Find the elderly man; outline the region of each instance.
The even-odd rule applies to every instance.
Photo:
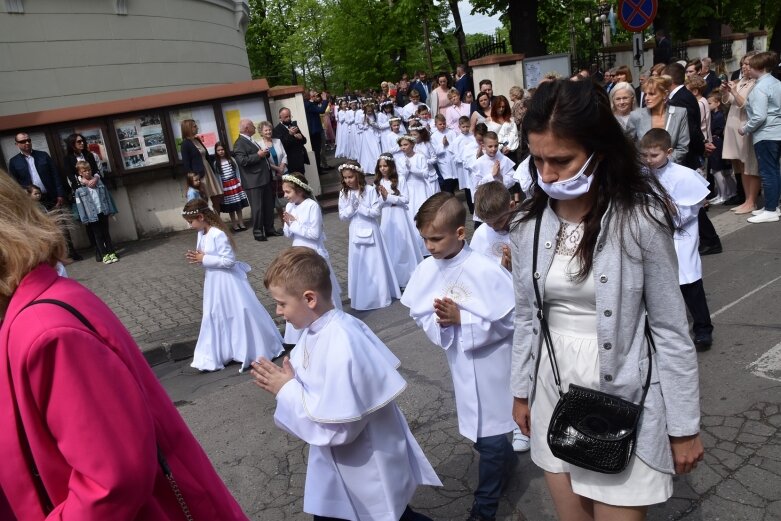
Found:
[[[267,236],[280,236],[283,234],[274,229],[274,208],[275,196],[272,181],[272,175],[268,160],[270,153],[268,149],[264,149],[253,137],[256,132],[256,127],[250,119],[242,119],[239,123],[239,130],[240,134],[233,146],[233,153],[240,170],[242,186],[246,193],[250,204],[253,234],[256,241],[267,241]]]
[[[279,118],[280,122],[274,128],[272,133],[273,137],[281,141],[287,155],[288,161],[288,170],[291,172],[305,173],[305,165],[309,163],[308,155],[304,146],[307,142],[300,130],[296,121],[292,120],[290,109],[284,107],[279,110]]]

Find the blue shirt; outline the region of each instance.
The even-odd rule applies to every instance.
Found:
[[[754,87],[748,96],[746,105],[748,120],[744,128],[746,133],[751,134],[754,144],[766,140],[781,141],[781,83],[769,73],[765,73],[757,81]]]

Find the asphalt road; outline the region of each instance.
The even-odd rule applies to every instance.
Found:
[[[650,520],[781,520],[781,314],[778,309],[781,292],[781,223],[746,225],[743,219],[716,209],[710,213],[722,237],[724,253],[703,258],[704,283],[715,326],[713,349],[699,355],[703,436],[706,447],[705,461],[689,476],[676,478],[674,497],[664,505],[651,507]],[[311,519],[301,511],[307,452],[304,444],[276,428],[273,422],[274,400],[251,383],[248,374],[238,374],[238,364],[218,373],[194,374],[186,360],[158,365],[155,370],[227,484],[252,520],[296,520]],[[415,435],[444,483],[442,488],[421,487],[412,502],[415,508],[438,520],[465,519],[472,500],[470,494],[476,482],[477,457],[468,441],[458,434],[450,376],[443,352],[428,341],[408,317],[406,308],[395,302],[390,308],[358,314],[402,360],[402,373],[410,385],[398,401]],[[518,456],[520,464],[502,499],[499,519],[543,521],[556,519],[541,472],[525,453]]]

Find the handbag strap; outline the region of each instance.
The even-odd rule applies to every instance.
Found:
[[[541,332],[549,357],[554,378],[560,397],[564,394],[561,387],[561,380],[552,340],[547,321],[543,309],[543,303],[538,284],[538,275],[537,270],[539,235],[544,211],[541,211],[536,217],[535,224],[533,246],[532,273],[532,278],[537,307],[537,314],[540,324]],[[641,409],[645,401],[648,390],[650,386],[652,369],[652,349],[656,350],[654,341],[651,332],[647,314],[645,320],[645,336],[647,340],[648,355],[649,365],[645,383],[643,389],[641,400],[639,404]]]
[[[54,508],[53,503],[44,485],[33,456],[18,407],[14,400],[18,423],[22,430],[22,446],[31,465],[32,473],[35,483],[36,489],[45,513],[49,514]],[[157,448],[157,456],[158,462],[168,482],[187,521],[193,521],[193,517],[175,480],[162,450],[158,443]],[[58,306],[66,310],[79,320],[82,324],[95,334],[100,336],[96,329],[82,313],[66,302],[54,299],[38,299],[27,304],[20,312],[33,305],[40,304],[49,304]],[[9,367],[9,379],[11,376],[11,372]]]

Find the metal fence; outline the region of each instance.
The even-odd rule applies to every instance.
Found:
[[[506,41],[497,39],[494,35],[481,37],[481,39],[467,46],[467,52],[468,60],[471,60],[494,54],[503,54],[507,52],[507,48]]]

